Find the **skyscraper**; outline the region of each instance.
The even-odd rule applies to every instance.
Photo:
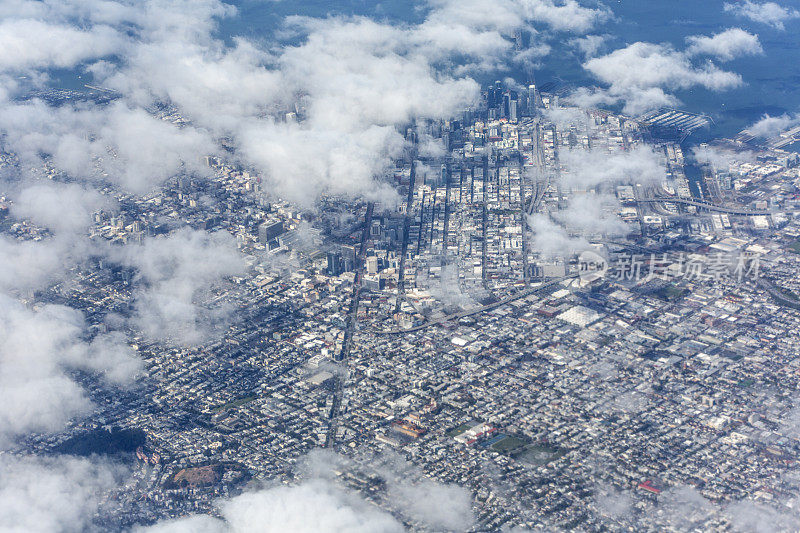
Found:
[[[537,103],[537,92],[535,84],[530,84],[528,88],[527,102],[528,108],[528,114],[532,116],[536,115]]]
[[[327,271],[328,275],[333,276],[337,276],[342,273],[342,260],[341,256],[338,252],[332,251],[327,252]]]
[[[272,221],[267,221],[261,224],[258,229],[258,239],[261,244],[266,244],[281,235],[284,231],[283,222],[274,220]]]

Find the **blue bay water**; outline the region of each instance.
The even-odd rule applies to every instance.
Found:
[[[701,88],[674,92],[687,111],[708,113],[716,120],[716,135],[730,136],[757,120],[765,113],[776,114],[800,112],[800,19],[788,20],[783,31],[724,12],[722,0],[621,0],[608,5],[614,10],[617,19],[600,29],[615,36],[612,42],[615,48],[639,41],[671,44],[678,50],[685,48],[685,38],[692,35],[709,35],[734,27],[740,27],[759,36],[764,51],[763,55],[740,58],[729,62],[714,61],[720,67],[741,74],[744,84],[741,88],[720,92],[714,92]],[[778,0],[783,6],[800,8],[800,0]],[[591,78],[575,73],[576,81],[591,82]],[[548,65],[548,71],[555,75],[557,70],[554,65]]]
[[[783,31],[738,17],[723,10],[724,0],[617,0],[604,3],[614,11],[614,19],[598,26],[593,33],[611,35],[603,54],[638,41],[668,43],[678,50],[685,48],[687,37],[693,35],[710,35],[732,27],[740,27],[759,36],[764,50],[763,55],[716,63],[722,68],[740,73],[745,83],[742,87],[722,92],[714,92],[701,88],[673,91],[683,104],[679,107],[687,111],[710,114],[717,124],[709,134],[713,136],[731,136],[767,113],[773,115],[800,111],[800,19],[787,21]],[[336,16],[364,16],[396,23],[413,23],[423,20],[426,12],[422,5],[394,0],[379,2],[360,0],[318,0],[269,2],[250,0],[235,1],[240,13],[235,17],[220,23],[220,36],[243,35],[258,39],[268,39],[279,28],[284,16],[299,15],[315,17]],[[554,49],[535,73],[536,81],[540,84],[559,79],[573,86],[591,86],[597,83],[580,65],[584,58],[566,43],[573,35],[558,34],[549,42]],[[520,82],[527,82],[524,72],[512,70],[508,72],[487,74],[478,78],[483,84],[510,74]],[[784,6],[800,9],[800,0],[777,0]]]
[[[800,112],[800,19],[788,20],[783,31],[738,17],[723,10],[724,0],[617,0],[604,3],[614,11],[614,18],[596,27],[592,34],[611,36],[601,53],[606,53],[638,41],[668,43],[679,51],[686,47],[686,37],[693,35],[710,35],[732,27],[739,27],[758,35],[764,49],[764,55],[741,58],[726,62],[714,61],[722,68],[740,73],[744,82],[743,87],[721,92],[713,92],[703,88],[672,91],[681,101],[680,109],[711,115],[716,124],[711,131],[703,133],[703,137],[732,136],[767,113],[771,115]],[[238,8],[238,15],[219,21],[218,37],[231,42],[233,37],[242,36],[269,44],[282,27],[285,17],[294,15],[314,17],[341,16],[365,16],[381,21],[399,24],[421,22],[428,12],[423,4],[397,0],[374,1],[362,0],[237,0],[230,2]],[[536,83],[540,84],[559,79],[573,87],[597,85],[596,81],[580,66],[584,58],[567,43],[574,35],[561,33],[546,41],[554,48],[535,72]],[[76,88],[91,82],[91,75],[85,74],[79,79],[74,71],[53,72],[54,83],[63,87]],[[505,72],[483,74],[476,77],[483,85],[508,75],[525,84],[527,75],[521,70],[512,68]],[[800,0],[777,0],[784,6],[800,9]]]

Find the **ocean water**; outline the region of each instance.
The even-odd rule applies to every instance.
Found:
[[[692,35],[710,35],[732,27],[740,27],[759,36],[764,51],[763,55],[716,63],[722,68],[739,73],[745,82],[742,87],[722,92],[713,92],[703,88],[672,91],[681,101],[680,109],[711,115],[716,125],[702,136],[732,136],[767,113],[771,115],[800,112],[800,19],[788,20],[783,31],[724,12],[724,0],[606,0],[605,4],[614,12],[614,19],[598,26],[593,33],[610,35],[604,53],[638,41],[670,44],[680,51],[686,46],[685,39]],[[377,2],[362,0],[315,0],[285,1],[242,0],[234,2],[239,11],[237,16],[221,22],[219,29],[220,36],[244,35],[256,39],[267,39],[280,27],[284,17],[294,15],[317,17],[362,15],[391,22],[418,22],[424,18],[425,10],[421,5],[395,0]],[[554,49],[535,72],[536,83],[541,84],[558,79],[572,86],[591,86],[597,83],[581,66],[582,56],[564,43],[572,36],[563,33],[550,43]],[[479,81],[488,83],[499,77],[510,75],[522,83],[527,81],[524,72],[513,70],[507,73],[489,74]],[[800,0],[777,0],[784,6],[800,9]]]

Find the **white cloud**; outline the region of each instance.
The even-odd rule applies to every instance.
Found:
[[[586,60],[595,56],[605,47],[610,35],[588,35],[580,38],[575,38],[569,41],[570,45],[578,49]]]
[[[630,115],[638,115],[650,110],[659,108],[680,105],[679,100],[658,87],[643,89],[633,87],[620,91],[616,89],[586,88],[582,87],[575,90],[568,97],[569,102],[577,106],[588,109],[618,104],[620,100],[624,102],[623,111]]]
[[[46,457],[14,456],[0,454],[0,530],[10,532],[44,533],[61,532],[66,533],[84,531],[90,527],[89,522],[98,505],[99,494],[116,486],[124,472],[118,467],[99,461],[62,456]]]
[[[786,114],[779,116],[772,116],[766,113],[761,119],[746,129],[749,132],[754,136],[760,138],[765,139],[774,137],[786,130],[794,127],[800,124],[800,115],[790,115]]]
[[[140,108],[133,108],[121,103],[109,104],[106,108],[68,105],[52,108],[37,100],[19,104],[8,104],[0,107],[1,131],[6,134],[5,148],[17,154],[25,168],[41,166],[45,159],[49,160],[58,168],[83,181],[106,179],[133,193],[148,192],[179,172],[207,173],[202,156],[215,151],[215,144],[206,131],[191,127],[181,127],[157,118]]]
[[[691,36],[686,39],[689,45],[687,53],[691,55],[712,55],[724,61],[728,61],[740,56],[763,54],[763,49],[757,36],[739,28],[732,28],[709,37],[705,36]]]
[[[782,512],[762,504],[747,500],[743,500],[730,504],[725,509],[725,514],[732,524],[734,531],[753,533],[777,533],[787,531],[797,531],[800,527],[800,519],[793,510],[786,510]]]
[[[473,525],[475,518],[471,510],[472,500],[470,493],[465,489],[457,485],[444,484],[428,480],[423,480],[416,483],[402,482],[394,483],[389,490],[389,498],[409,517],[424,524],[434,531],[466,531]]]
[[[552,47],[546,44],[539,44],[537,45],[533,45],[517,52],[513,56],[513,61],[518,64],[532,68],[537,68],[541,65],[541,60],[550,54]]]
[[[417,151],[419,158],[442,158],[448,153],[441,138],[434,137],[418,129],[417,134],[418,136]]]
[[[221,533],[230,532],[230,528],[221,520],[207,515],[192,515],[187,517],[161,521],[148,527],[140,527],[133,529],[133,533]]]
[[[292,86],[297,86],[308,93],[308,111],[312,126],[329,128],[336,125],[345,129],[404,124],[416,116],[443,118],[476,98],[479,87],[473,80],[453,78],[434,69],[426,53],[427,49],[415,42],[417,34],[413,31],[404,31],[365,19],[347,21],[334,20],[307,22],[312,31],[304,45],[286,49],[279,59],[282,73]]]
[[[546,214],[536,213],[527,217],[527,222],[533,233],[531,238],[532,250],[547,258],[568,256],[590,248],[588,241],[581,237],[573,237],[561,226],[554,222]]]
[[[300,124],[257,121],[242,128],[241,155],[261,170],[269,183],[276,187],[284,198],[307,207],[322,193],[337,195],[361,196],[374,200],[381,200],[390,206],[397,199],[396,192],[387,185],[375,181],[375,177],[382,175],[389,169],[391,160],[402,152],[404,145],[403,137],[391,127],[372,126],[361,131],[345,134],[340,131],[306,127]]]
[[[559,129],[568,128],[573,125],[588,125],[590,121],[590,117],[584,108],[560,106],[543,110],[543,113],[547,120],[555,124]]]
[[[86,349],[77,354],[79,357],[73,359],[71,363],[86,370],[100,373],[108,383],[121,386],[126,386],[131,384],[136,376],[142,370],[142,362],[131,347],[127,343],[125,336],[117,331],[109,333],[97,335],[91,342]]]
[[[479,0],[467,0],[460,2],[452,0],[428,0],[432,10],[427,19],[438,22],[443,21],[480,31],[495,31],[508,36],[523,25],[521,8],[523,3],[513,0],[500,0],[490,5]]]
[[[290,487],[278,487],[259,493],[244,494],[223,505],[223,513],[234,532],[249,532],[253,531],[278,532],[291,531],[299,533],[346,533],[373,533],[403,531],[401,524],[389,514],[373,506],[351,493],[345,492],[326,480],[312,480],[301,485]]]
[[[15,18],[53,21],[83,28],[94,24],[103,25],[135,24],[141,22],[144,13],[133,4],[123,3],[112,0],[61,0],[57,2],[45,2],[33,0],[8,0],[0,4],[0,18],[5,19]]]
[[[642,42],[637,42],[604,56],[591,59],[583,66],[601,81],[615,87],[633,87],[643,89],[662,86],[669,88],[686,88],[699,85],[715,91],[737,86],[742,82],[737,74],[722,71],[710,63],[698,68],[691,65],[685,55],[672,49],[668,46]]]
[[[295,533],[397,533],[404,531],[402,524],[389,514],[367,502],[354,493],[343,490],[331,481],[323,479],[313,479],[294,486],[279,486],[257,492],[249,492],[220,503],[221,512],[226,522],[205,517],[193,516],[178,520],[160,523],[150,527],[137,529],[135,533],[180,533],[197,531],[211,533],[282,533],[288,531]]]
[[[192,128],[181,128],[162,120],[158,119],[141,109],[133,109],[120,105],[113,105],[109,111],[108,120],[100,131],[100,140],[94,143],[98,151],[110,146],[113,151],[113,156],[105,155],[105,171],[118,179],[120,184],[127,190],[141,194],[151,190],[179,172],[194,173],[208,173],[201,158],[215,150],[214,145],[205,132]]]
[[[183,229],[166,236],[148,239],[141,245],[127,246],[116,255],[121,262],[137,268],[137,288],[134,294],[135,304],[134,325],[150,338],[188,344],[192,344],[203,340],[218,331],[219,326],[227,321],[228,309],[215,309],[204,305],[206,293],[212,286],[222,282],[225,277],[243,272],[243,260],[236,248],[233,237],[225,232],[212,233]]]
[[[474,29],[499,31],[508,35],[521,28],[540,23],[556,31],[586,32],[597,24],[606,20],[611,16],[611,11],[602,4],[596,4],[596,7],[586,7],[575,0],[556,1],[552,0],[498,0],[490,4],[479,0],[456,1],[452,0],[430,0],[433,10],[429,18],[436,20],[448,20]]]
[[[92,407],[81,386],[67,375],[69,369],[80,369],[102,373],[111,383],[126,383],[140,367],[140,363],[124,345],[119,337],[101,337],[90,345],[83,341],[84,323],[82,314],[70,308],[57,305],[46,305],[36,310],[30,310],[10,298],[0,295],[0,400],[4,408],[0,412],[0,442],[28,432],[48,432],[61,429],[70,418],[88,413]]]
[[[794,510],[795,500],[785,501],[773,500],[769,505],[746,499],[735,501],[725,504],[718,504],[707,499],[694,487],[686,485],[675,485],[661,493],[657,503],[642,510],[633,495],[626,491],[618,491],[604,487],[598,489],[595,496],[595,504],[603,515],[619,520],[633,529],[659,529],[688,530],[713,524],[724,524],[727,529],[737,532],[774,533],[797,530],[800,525],[800,520]]]
[[[553,0],[520,0],[527,18],[533,21],[546,23],[555,30],[584,33],[588,31],[598,23],[607,20],[611,15],[611,11],[600,3],[596,8],[584,7],[575,0],[564,0],[558,3]]]
[[[581,195],[573,195],[566,209],[553,213],[553,217],[565,226],[568,231],[582,235],[602,235],[615,236],[626,235],[629,230],[628,226],[616,215],[619,205],[613,196],[602,194],[597,195],[593,192]]]
[[[630,150],[619,150],[611,152],[601,149],[584,150],[578,149],[569,150],[562,153],[560,159],[566,169],[561,173],[562,184],[581,189],[591,188],[604,185],[627,184],[633,183],[656,184],[666,179],[666,171],[664,157],[648,146],[638,145]]]
[[[438,64],[456,62],[455,72],[501,71],[509,68],[509,56],[517,63],[528,66],[537,66],[540,59],[551,53],[551,46],[546,42],[548,38],[544,32],[557,31],[584,33],[610,17],[611,11],[600,3],[589,8],[574,0],[557,1],[549,0],[499,0],[489,3],[478,0],[431,0],[427,3],[431,8],[425,21],[412,31],[413,39],[419,43],[424,50],[424,54]],[[530,35],[530,42],[522,50],[514,39],[521,31]]]
[[[678,102],[674,97],[666,93],[665,89],[671,90],[686,89],[698,86],[714,91],[721,91],[737,87],[743,83],[739,74],[722,70],[709,61],[697,66],[691,62],[689,54],[677,51],[667,45],[642,42],[637,42],[606,55],[592,58],[584,63],[583,67],[608,87],[594,92],[580,91],[570,96],[574,102],[582,104],[614,103],[620,101],[626,102],[625,112],[635,114],[666,105],[673,105]]]
[[[595,506],[599,509],[602,514],[614,518],[621,518],[629,515],[633,509],[634,500],[630,493],[623,491],[619,491],[603,486],[597,489],[593,498]]]
[[[629,228],[616,214],[619,208],[617,200],[606,192],[613,186],[625,183],[658,184],[667,178],[662,155],[645,146],[637,146],[630,150],[609,151],[601,149],[584,150],[580,149],[566,150],[560,153],[560,161],[563,166],[559,179],[562,188],[573,192],[566,208],[549,214],[539,213],[529,216],[527,222],[532,230],[532,249],[547,257],[570,255],[590,248],[588,237],[627,235]],[[560,117],[557,112],[556,118],[585,120],[585,113]]]
[[[121,91],[128,99],[141,106],[147,106],[153,98],[177,105],[182,113],[196,121],[224,134],[235,131],[238,121],[245,117],[256,117],[275,110],[274,105],[290,102],[295,87],[283,87],[280,73],[270,69],[272,58],[270,54],[241,39],[236,41],[232,48],[224,48],[218,43],[208,43],[205,36],[190,41],[175,39],[167,33],[164,38],[142,41],[126,56],[125,66],[120,70],[99,71],[103,74],[103,84]],[[201,26],[205,23],[201,18],[197,23]]]
[[[667,523],[677,530],[687,530],[695,524],[707,519],[716,509],[713,503],[708,500],[693,487],[686,485],[678,485],[665,490],[659,497],[657,513],[662,523]]]
[[[696,161],[702,164],[709,164],[718,170],[727,171],[732,163],[737,162],[755,162],[755,154],[750,151],[736,151],[715,146],[709,145],[701,145],[692,148],[692,154]]]
[[[436,280],[427,279],[423,276],[419,276],[417,282],[417,286],[425,288],[431,295],[445,305],[455,305],[464,308],[475,306],[475,302],[471,296],[461,288],[459,281],[459,265],[457,262],[443,265]]]
[[[99,25],[86,30],[66,25],[48,23],[40,20],[24,19],[6,19],[0,23],[0,49],[4,50],[0,58],[0,70],[23,72],[28,69],[69,68],[87,60],[105,57],[123,51],[127,44],[127,37],[109,26]]]
[[[91,144],[88,139],[92,130],[102,123],[102,113],[99,109],[75,108],[69,106],[51,107],[38,99],[21,103],[4,102],[0,109],[0,133],[4,134],[4,149],[18,156],[23,169],[41,166],[43,154],[54,154],[56,166],[68,172],[88,173],[92,167],[91,162]],[[60,157],[63,152],[67,157]]]
[[[785,30],[784,22],[793,19],[800,18],[800,11],[793,8],[784,7],[774,2],[768,2],[760,3],[749,0],[740,0],[734,3],[724,3],[724,10],[753,21],[769,25],[780,30]]]
[[[463,42],[444,44],[426,26],[396,27],[362,18],[346,19],[313,19],[294,17],[289,23],[301,36],[300,43],[272,53],[240,38],[228,49],[207,36],[191,34],[182,41],[157,30],[145,35],[158,37],[137,46],[122,69],[110,74],[105,83],[122,91],[140,105],[147,105],[153,96],[170,101],[192,122],[196,133],[212,138],[228,136],[240,150],[239,158],[264,172],[270,192],[310,206],[322,193],[385,196],[379,181],[404,141],[395,129],[418,117],[445,118],[472,103],[479,94],[479,86],[471,79],[455,77],[432,65],[444,59]],[[271,118],[296,107],[301,108],[299,124]],[[201,154],[212,147],[199,147],[201,137],[186,147]],[[495,40],[480,47],[481,54],[500,41]],[[208,13],[200,10],[201,28]],[[124,169],[136,162],[126,157]],[[126,122],[112,124],[120,129]]]
[[[217,19],[235,14],[235,8],[216,0],[177,2],[149,0],[136,6],[101,0],[52,4],[19,0],[6,10],[2,27],[8,40],[40,56],[27,58],[17,54],[5,59],[31,77],[48,67],[92,63],[86,67],[99,78],[97,82],[120,90],[123,100],[104,109],[88,105],[48,108],[41,101],[9,106],[0,118],[12,151],[19,152],[27,164],[36,163],[43,153],[75,178],[107,178],[134,193],[146,192],[177,172],[203,172],[199,157],[218,151],[218,139],[228,137],[241,151],[237,156],[268,174],[268,188],[276,195],[287,195],[310,206],[323,193],[388,198],[380,179],[401,145],[393,130],[417,118],[447,118],[476,100],[479,85],[459,73],[471,70],[503,67],[512,52],[514,31],[528,29],[535,39],[527,49],[514,52],[513,60],[533,64],[551,49],[536,36],[534,25],[541,24],[556,30],[583,31],[608,18],[610,11],[602,5],[587,7],[574,0],[504,0],[498,3],[434,1],[423,23],[397,27],[363,18],[291,19],[299,44],[275,49],[238,37],[228,46],[214,35]],[[170,103],[191,122],[178,126],[154,118],[147,112],[154,103]],[[295,129],[272,118],[297,105],[301,108],[301,124]],[[275,151],[260,149],[250,136],[265,139]],[[27,40],[53,43],[52,47],[26,46]],[[49,29],[57,39],[35,38]],[[112,54],[116,61],[102,60]],[[296,164],[294,154],[304,160]]]
[[[12,206],[12,214],[19,218],[28,218],[34,223],[46,227],[57,234],[61,232],[74,233],[85,230],[91,222],[91,214],[102,208],[110,206],[112,202],[100,195],[97,191],[75,184],[60,184],[52,181],[38,183],[25,188],[20,193]]]
[[[39,242],[31,240],[23,241],[13,239],[4,235],[0,235],[0,257],[12,258],[12,260],[0,262],[0,290],[9,293],[15,293],[26,292],[43,286],[51,282],[62,279],[67,275],[69,268],[81,261],[91,249],[86,240],[57,236],[52,239],[45,239]]]

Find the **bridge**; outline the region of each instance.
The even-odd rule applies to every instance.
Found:
[[[657,196],[653,198],[639,199],[635,200],[640,203],[672,203],[693,206],[712,211],[735,215],[750,216],[768,216],[776,212],[768,211],[744,208],[724,206],[717,205],[706,201],[672,196]]]

